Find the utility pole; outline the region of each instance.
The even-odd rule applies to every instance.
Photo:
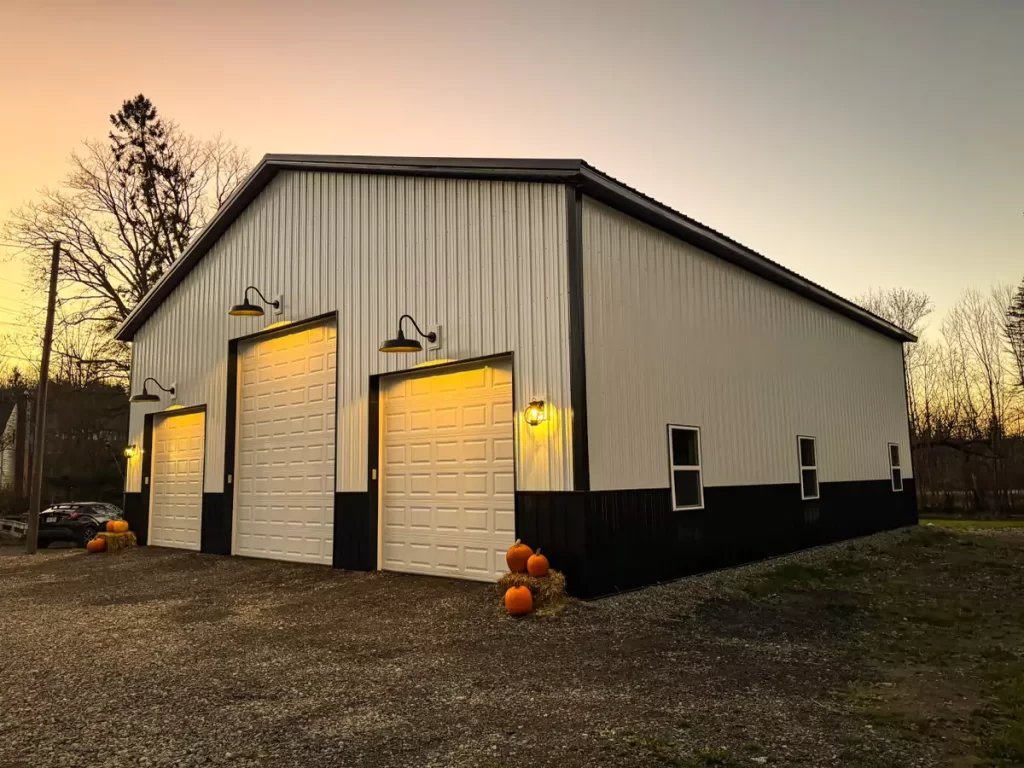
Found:
[[[26,554],[35,554],[37,550],[42,488],[46,409],[49,367],[52,343],[58,270],[61,242],[55,239],[52,245],[51,270],[46,320],[42,350],[41,364],[36,397],[34,438],[30,504],[26,538]]]

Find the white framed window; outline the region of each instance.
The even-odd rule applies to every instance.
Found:
[[[816,439],[811,436],[798,436],[798,457],[800,473],[801,500],[819,499],[819,489],[816,452]]]
[[[895,492],[901,492],[903,488],[902,474],[900,462],[899,446],[895,443],[889,443],[888,448],[890,471],[892,490]]]
[[[704,505],[701,462],[701,443],[699,427],[675,425],[669,424],[668,429],[668,444],[670,467],[670,479],[673,511],[696,509],[702,509]]]

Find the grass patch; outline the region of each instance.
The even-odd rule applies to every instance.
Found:
[[[894,547],[892,569],[868,581],[862,631],[853,653],[880,671],[882,683],[866,681],[850,694],[856,710],[874,725],[876,734],[882,731],[931,751],[932,764],[1024,765],[1024,650],[1024,604],[1019,597],[1024,588],[1024,544],[1017,535],[975,534],[971,527],[997,528],[1000,521],[955,521],[920,528]]]
[[[787,563],[771,570],[745,585],[743,589],[749,596],[755,599],[783,593],[828,588],[835,588],[845,585],[851,580],[875,569],[876,565],[866,558],[860,557],[840,557],[830,561],[826,566],[810,565],[797,562]]]
[[[746,593],[755,599],[781,593],[809,589],[824,586],[830,575],[829,571],[823,568],[797,563],[788,563],[767,572],[757,580],[746,584],[743,588]]]
[[[992,519],[958,519],[927,518],[919,520],[919,526],[925,527],[932,526],[954,529],[993,529],[1024,528],[1024,519]]]
[[[1015,662],[996,665],[990,670],[989,676],[992,681],[992,697],[984,713],[985,718],[990,722],[992,731],[989,740],[989,753],[996,758],[1009,761],[1016,765],[1024,764],[1024,663]]]

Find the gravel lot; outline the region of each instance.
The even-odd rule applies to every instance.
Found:
[[[755,598],[739,589],[789,564],[815,566],[854,556],[885,559],[921,531],[902,531],[589,603],[572,602],[557,616],[515,620],[504,617],[492,586],[386,573],[352,573],[317,567],[151,549],[98,557],[67,549],[0,560],[0,766],[558,766],[935,765],[913,741],[892,739],[847,705],[844,692],[869,672],[848,647],[860,625],[825,598],[799,591],[784,600]]]

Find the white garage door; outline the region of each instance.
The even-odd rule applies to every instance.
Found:
[[[381,502],[381,564],[384,569],[493,581],[505,570],[505,551],[514,541],[514,484],[513,407],[511,361],[503,361],[434,374],[427,372],[397,379],[383,386],[383,490]]]
[[[153,448],[151,481],[151,509],[148,540],[149,545],[173,547],[195,550],[200,550],[205,428],[205,413],[200,412],[155,417],[153,429]]]
[[[336,326],[332,323],[312,326],[245,344],[239,349],[240,380],[234,540],[233,553],[254,557],[327,564],[333,563],[336,355]]]

